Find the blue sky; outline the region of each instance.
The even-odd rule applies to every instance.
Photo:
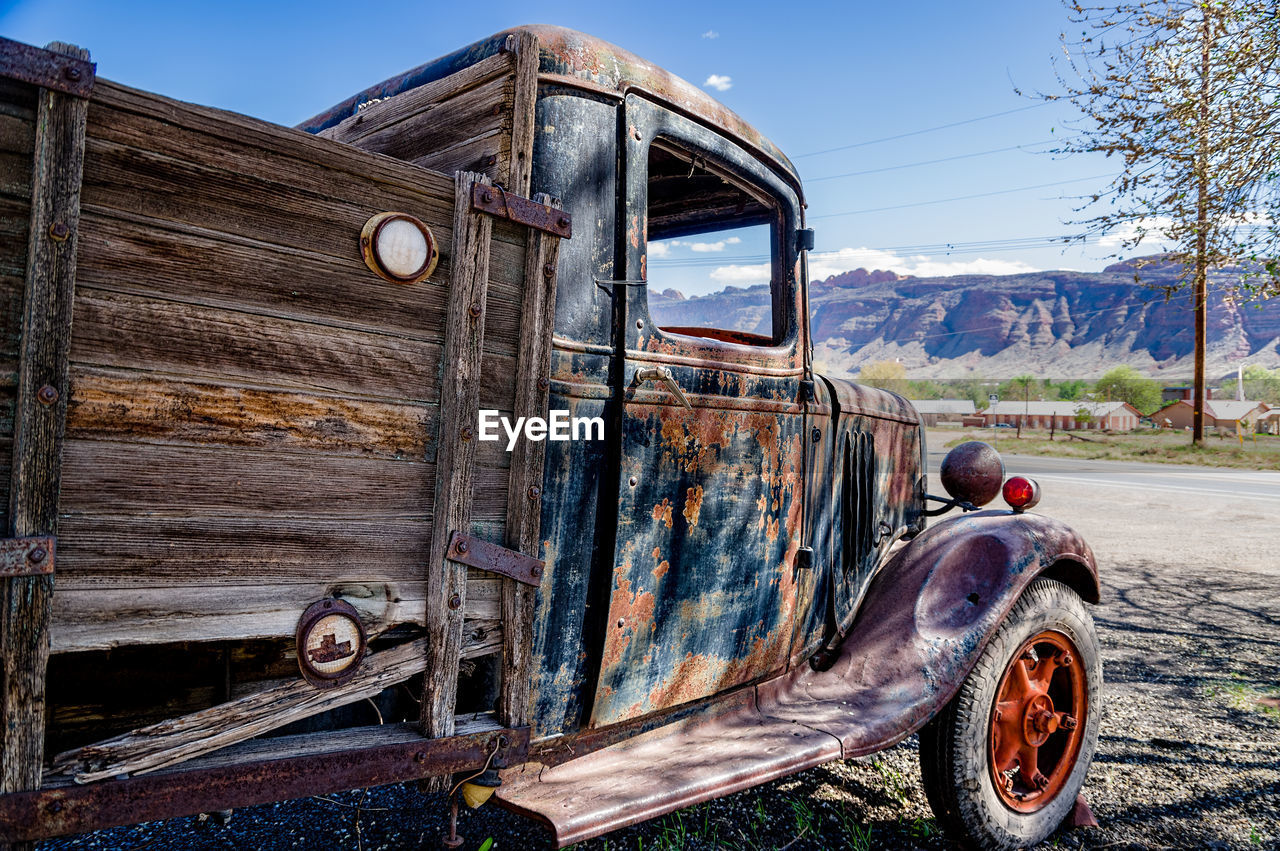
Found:
[[[1067,23],[1063,9],[1051,0],[997,0],[993,2],[723,3],[655,2],[534,5],[496,0],[478,4],[453,2],[165,3],[31,0],[0,4],[0,35],[39,45],[57,39],[89,47],[101,76],[147,90],[292,125],[373,83],[506,27],[535,21],[573,27],[610,40],[705,88],[775,141],[795,161],[807,186],[810,222],[817,232],[814,278],[860,266],[924,274],[1102,268],[1117,249],[1105,246],[1015,245],[1013,250],[975,244],[1069,234],[1075,195],[1101,188],[1116,168],[1100,156],[1057,158],[1044,152],[1074,116],[1068,104],[1038,105],[1013,91],[1053,88],[1052,57],[1059,52],[1058,34]],[[692,292],[729,283],[752,283],[752,258],[761,251],[746,241],[724,245],[716,255],[724,264],[672,268],[667,272]],[[694,257],[688,246],[674,246],[669,258]],[[728,78],[728,88],[706,85],[713,77]]]

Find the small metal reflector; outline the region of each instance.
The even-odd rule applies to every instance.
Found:
[[[370,218],[364,226],[361,236],[361,251],[367,266],[386,280],[399,283],[415,283],[429,276],[435,268],[439,258],[439,251],[432,232],[423,222],[408,214],[395,212],[384,212]]]
[[[1041,495],[1039,486],[1034,480],[1020,476],[1015,476],[1008,479],[1003,485],[1002,494],[1004,499],[1017,513],[1034,507],[1038,504]]]
[[[318,688],[329,688],[337,685],[354,675],[365,653],[366,636],[358,614],[354,607],[340,599],[325,599],[312,604],[304,613],[296,630],[296,646],[299,666],[304,679]]]

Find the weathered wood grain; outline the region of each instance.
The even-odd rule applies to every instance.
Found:
[[[502,52],[466,67],[451,75],[428,83],[379,102],[366,105],[354,115],[325,130],[320,131],[319,136],[351,144],[372,130],[383,128],[414,117],[451,97],[511,72],[511,55]]]
[[[511,186],[514,53],[505,52],[485,59],[452,75],[420,86],[368,107],[320,134],[329,138],[444,172],[469,171],[481,173],[501,185]]]
[[[462,628],[462,611],[466,590],[466,568],[444,557],[452,531],[469,528],[471,523],[477,424],[473,421],[479,400],[479,386],[483,380],[481,355],[483,348],[492,221],[490,216],[472,211],[470,203],[472,186],[492,183],[482,175],[460,172],[456,177],[452,279],[446,324],[445,361],[450,367],[442,377],[440,400],[440,433],[436,494],[432,523],[432,545],[426,563],[427,612],[430,664],[424,678],[421,719],[425,735],[435,737],[452,735]]]
[[[519,355],[517,384],[513,407],[516,417],[547,416],[559,238],[530,228],[525,271],[526,291],[521,322],[522,347]],[[530,668],[536,588],[504,578],[502,605],[505,631],[499,715],[505,725],[522,726],[528,723],[528,708],[532,675]],[[540,523],[545,442],[520,441],[513,449],[507,495],[506,547],[540,558]],[[533,200],[558,206],[549,196],[541,193]]]
[[[29,238],[30,214],[30,202],[23,200],[0,196],[0,275],[25,280],[27,250]]]
[[[511,38],[515,43],[509,48],[515,56],[511,115],[511,162],[508,188],[521,196],[528,196],[530,191],[533,154],[535,111],[537,95],[537,79],[540,61],[538,40],[535,34],[522,30]]]
[[[257,583],[238,585],[192,585],[164,588],[131,587],[107,588],[90,585],[74,588],[59,588],[53,603],[52,653],[65,653],[130,646],[175,644],[190,641],[244,641],[258,639],[287,639],[293,637],[301,614],[313,601],[338,596],[357,609],[370,636],[378,635],[402,623],[425,624],[425,588],[420,578],[413,580],[379,578],[374,570],[361,571],[354,566],[347,575],[297,584],[274,584],[274,577],[264,577]],[[498,580],[473,576],[467,580],[467,601],[463,611],[465,633],[473,620],[486,629],[501,619],[501,590]]]
[[[422,459],[434,450],[436,405],[393,403],[174,378],[76,365],[71,374],[72,396],[68,412],[68,432],[75,438],[157,440],[220,445],[307,449],[329,452],[349,452],[394,458]]]
[[[61,454],[68,392],[68,356],[76,266],[76,249],[87,108],[86,100],[43,89],[38,97],[38,122],[33,149],[31,222],[26,252],[25,287],[8,529],[11,536],[57,535]],[[0,793],[40,787],[43,765],[45,688],[53,575],[9,578],[0,592],[0,685]],[[89,52],[55,41],[48,49],[86,59]],[[42,388],[53,390],[53,398],[37,399]]]
[[[77,782],[86,783],[126,774],[139,774],[172,765],[267,732],[306,717],[376,695],[385,688],[404,681],[426,668],[428,639],[423,638],[368,656],[350,681],[322,691],[300,680],[265,689],[260,692],[60,755],[53,760],[53,772],[74,774]]]

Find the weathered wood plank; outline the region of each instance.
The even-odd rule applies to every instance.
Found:
[[[85,207],[81,230],[79,284],[107,290],[153,295],[210,307],[219,307],[355,330],[392,332],[410,339],[442,342],[449,266],[445,257],[430,279],[410,286],[388,282],[367,270],[354,243],[349,257],[338,258],[195,227],[175,230],[170,222],[159,226],[156,220],[122,211]],[[447,245],[452,233],[450,229],[433,228],[435,235]]]
[[[500,76],[511,73],[511,56],[505,53],[495,55],[468,66],[449,76],[433,81],[377,103],[368,104],[353,115],[333,126],[319,132],[318,136],[358,146],[358,140],[370,132],[410,119],[452,97]]]
[[[43,89],[38,96],[39,122],[34,140],[30,236],[26,252],[26,279],[8,530],[11,536],[54,535],[58,533],[58,501],[61,455],[68,391],[68,354],[72,315],[87,105],[85,100]],[[43,763],[45,692],[53,575],[9,579],[0,594],[0,652],[3,692],[0,696],[0,793],[40,787]],[[55,42],[48,49],[87,59],[87,50]]]
[[[367,656],[351,680],[332,689],[320,690],[301,680],[264,689],[260,692],[56,756],[52,770],[58,773],[73,773],[77,782],[92,782],[124,774],[139,774],[169,766],[247,739],[321,712],[376,695],[385,688],[404,681],[426,668],[428,639],[424,638]]]
[[[521,323],[522,346],[517,367],[518,377],[513,407],[516,417],[547,416],[559,238],[530,228],[525,271],[526,287]],[[505,724],[521,727],[527,723],[531,679],[530,662],[536,589],[505,578],[503,592],[504,645],[499,715]],[[507,494],[506,547],[537,557],[541,556],[540,529],[545,443],[522,440],[513,449]],[[535,199],[540,203],[558,205],[551,197],[541,193]]]
[[[435,451],[436,405],[363,400],[157,376],[76,365],[72,370],[67,432],[81,439],[148,440],[354,453],[393,458],[423,459]]]
[[[535,34],[522,30],[514,36],[513,50],[515,58],[512,103],[511,167],[508,188],[519,195],[527,197],[530,191],[533,150],[537,80],[540,61],[538,40]]]
[[[73,362],[218,380],[222,383],[248,383],[340,395],[429,403],[437,388],[431,387],[440,367],[440,345],[388,335],[319,326],[313,323],[253,315],[225,309],[208,308],[166,300],[105,292],[81,286],[75,298],[76,331],[71,354]]]
[[[0,196],[0,275],[23,279],[26,273],[25,264],[28,246],[31,209],[28,201]]]
[[[510,187],[512,158],[513,54],[504,51],[445,78],[431,82],[365,108],[319,135],[447,173],[461,170],[482,173],[495,182]]]
[[[470,202],[472,187],[478,183],[490,186],[490,181],[481,175],[460,172],[456,177],[452,282],[446,322],[445,362],[451,366],[442,379],[440,399],[440,443],[437,457],[438,471],[432,526],[432,545],[426,562],[429,665],[424,680],[421,719],[425,735],[436,737],[452,735],[462,628],[462,611],[466,590],[466,567],[446,559],[445,555],[451,531],[470,528],[477,431],[474,419],[480,396],[484,331],[483,312],[486,306],[492,221],[488,215],[472,212]]]
[[[508,181],[511,143],[512,78],[504,76],[463,91],[435,104],[425,104],[421,112],[387,125],[377,126],[368,118],[362,126],[363,131],[354,142],[362,149],[390,156],[434,170],[472,169],[504,185]],[[475,144],[484,141],[483,146],[476,150]]]
[[[129,646],[205,641],[243,641],[257,639],[287,639],[294,635],[299,617],[310,603],[330,597],[339,597],[355,607],[371,637],[403,623],[425,624],[425,590],[421,579],[395,580],[366,573],[363,579],[354,569],[349,576],[296,584],[273,584],[274,576],[248,585],[183,585],[159,588],[138,587],[104,588],[91,585],[83,588],[59,588],[53,603],[52,650],[54,654]],[[501,622],[501,589],[498,580],[473,576],[468,579],[463,631],[467,635]]]
[[[419,519],[432,515],[436,464],[417,460],[220,446],[192,446],[132,441],[87,441],[69,438],[64,451],[61,509],[65,516],[89,515],[215,519],[219,516],[279,519],[305,518],[334,520]],[[507,472],[500,464],[510,457],[487,443],[477,455],[474,519],[504,521],[507,510]],[[0,458],[0,473],[7,473],[8,457]],[[8,441],[0,437],[0,452],[8,447]]]
[[[125,125],[121,132],[132,133],[144,148],[166,143],[178,158],[192,157],[203,163],[301,187],[313,183],[318,170],[325,174],[324,187],[312,185],[312,192],[327,192],[330,197],[357,200],[384,210],[378,199],[405,200],[421,199],[442,213],[441,222],[450,221],[453,180],[449,175],[423,170],[402,162],[371,154],[300,131],[219,109],[186,103],[99,79],[91,108],[131,113],[133,119],[105,122]]]

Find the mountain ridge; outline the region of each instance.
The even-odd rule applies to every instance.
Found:
[[[1008,377],[1029,372],[1048,377],[1096,378],[1117,364],[1126,364],[1149,376],[1168,379],[1192,374],[1194,335],[1189,288],[1178,288],[1181,267],[1150,257],[1113,264],[1100,272],[1057,270],[998,276],[970,274],[944,277],[901,276],[890,271],[855,269],[809,284],[816,367],[829,374],[855,375],[864,364],[884,360],[901,360],[909,376],[923,378]],[[1280,368],[1280,298],[1247,305],[1231,297],[1225,286],[1239,270],[1224,269],[1211,272],[1206,367],[1211,375],[1224,374],[1245,363]],[[735,328],[769,334],[769,286],[759,285],[686,298],[675,290],[650,294],[650,309],[659,325]]]

